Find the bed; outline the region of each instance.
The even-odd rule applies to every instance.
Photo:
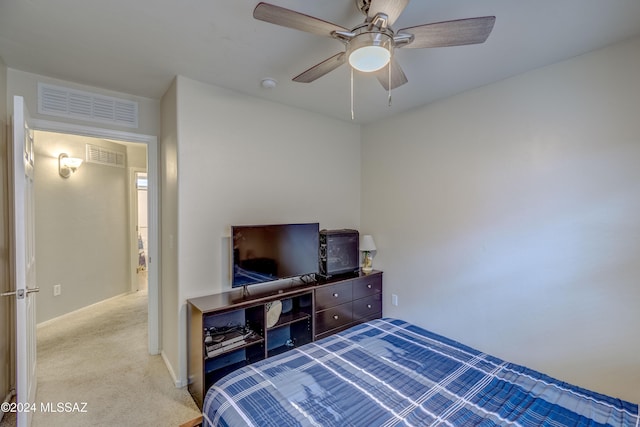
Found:
[[[504,361],[398,319],[384,318],[364,323],[337,334],[240,369],[221,379],[208,390],[203,407],[203,426],[425,426],[490,426],[499,425],[532,426],[640,426],[637,405],[570,385],[530,369]]]

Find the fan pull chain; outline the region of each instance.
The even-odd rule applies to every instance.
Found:
[[[351,119],[354,120],[354,94],[353,81],[353,77],[354,71],[353,73],[353,68],[350,68],[350,92],[351,112]]]
[[[391,84],[391,62],[389,62],[388,67],[388,107],[391,107],[392,105]]]

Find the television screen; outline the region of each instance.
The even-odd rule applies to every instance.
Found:
[[[232,226],[232,288],[310,274],[318,274],[319,228],[319,223],[309,223],[305,224],[287,224],[236,226]]]

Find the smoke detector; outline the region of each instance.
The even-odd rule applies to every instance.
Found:
[[[271,78],[263,78],[260,83],[263,88],[268,89],[272,89],[276,87],[277,86],[277,82],[275,79]]]

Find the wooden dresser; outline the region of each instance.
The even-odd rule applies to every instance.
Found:
[[[382,272],[373,272],[367,275],[362,274],[358,277],[317,286],[314,291],[315,295],[315,306],[314,339],[320,339],[362,322],[381,317],[382,313]]]
[[[312,341],[323,338],[357,324],[382,316],[382,272],[374,271],[367,274],[361,273],[354,276],[333,278],[292,287],[263,286],[252,289],[252,295],[243,297],[241,289],[187,300],[188,314],[188,369],[189,383],[188,388],[196,403],[201,409],[207,389],[225,375],[241,367],[271,357]],[[234,336],[233,340],[224,341],[218,344],[212,343],[212,334],[225,329],[230,325],[235,325],[238,330],[222,333],[226,337]],[[270,304],[277,302],[282,305],[283,311],[274,324],[269,324],[268,316]]]

